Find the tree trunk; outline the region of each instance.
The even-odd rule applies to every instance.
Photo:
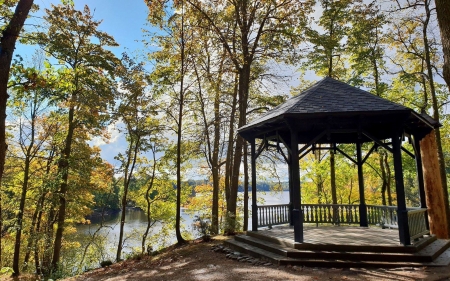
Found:
[[[220,138],[220,125],[221,121],[220,112],[220,89],[215,87],[214,108],[214,138],[212,158],[211,165],[212,169],[213,185],[212,210],[211,220],[211,232],[214,234],[218,234],[219,230],[219,224],[218,220],[219,214],[219,193],[220,187],[219,160]],[[222,69],[223,60],[222,58],[220,68],[220,76],[222,73],[221,69]]]
[[[431,63],[430,47],[428,38],[427,37],[427,30],[429,21],[431,17],[431,13],[428,1],[424,5],[427,17],[423,27],[423,40],[425,51],[425,63],[426,61],[428,79],[430,90],[432,102],[433,114],[433,118],[438,122],[440,122],[440,116],[439,109],[440,105],[438,103],[437,96],[434,84],[433,73],[433,66]],[[440,176],[442,183],[443,194],[445,203],[445,212],[446,218],[447,223],[450,223],[450,212],[448,192],[446,173],[445,160],[443,152],[441,136],[439,128],[435,128],[435,133],[438,155]],[[445,228],[450,229],[450,224]],[[449,3],[446,4],[449,6]]]
[[[445,201],[445,196],[443,190],[441,176],[439,172],[439,162],[437,150],[436,137],[435,133],[431,132],[424,138],[420,142],[422,160],[422,164],[424,176],[424,181],[426,197],[426,201],[428,208],[428,212],[430,228],[430,232],[440,239],[449,239],[448,217],[446,215],[446,206],[449,203]]]
[[[23,218],[26,199],[26,195],[28,190],[29,174],[30,163],[31,159],[29,154],[32,147],[31,144],[28,150],[27,149],[27,154],[25,159],[25,163],[23,179],[22,191],[20,200],[18,216],[17,215],[16,232],[15,243],[13,259],[13,272],[14,270],[13,276],[17,276],[20,275],[20,267],[19,269],[20,259],[21,237],[23,225]],[[32,240],[31,236],[29,239]],[[30,143],[34,143],[33,141]]]
[[[153,165],[152,176],[148,187],[146,191],[145,198],[147,205],[147,224],[146,229],[142,237],[142,244],[141,246],[142,250],[142,254],[144,254],[145,250],[146,239],[148,235],[149,231],[151,227],[151,210],[150,191],[152,190],[156,172],[156,154],[155,150],[152,149],[153,161]],[[147,249],[148,254],[150,254],[150,250],[148,246]]]
[[[227,225],[226,234],[234,234],[236,230],[236,218],[237,198],[239,182],[240,169],[240,165],[242,160],[242,156],[243,148],[245,140],[239,135],[237,137],[235,151],[233,159],[233,168],[231,177],[230,194],[229,200],[227,202]],[[239,72],[239,118],[238,127],[242,127],[246,124],[246,120],[247,106],[249,87],[250,79],[250,65],[245,65]]]
[[[175,226],[177,242],[178,244],[182,244],[186,242],[181,234],[181,163],[182,165],[181,156],[182,134],[183,114],[183,110],[185,94],[184,84],[185,64],[185,54],[184,19],[184,1],[181,2],[182,7],[181,24],[181,47],[180,51],[181,55],[181,71],[179,95],[179,110],[178,114],[177,135],[177,146],[176,169],[176,184],[177,188],[176,201],[176,222]]]
[[[7,147],[6,142],[6,113],[7,101],[9,97],[7,90],[11,63],[17,39],[23,27],[25,21],[33,4],[33,0],[20,0],[17,5],[14,13],[9,23],[2,32],[0,38],[0,187],[3,174]],[[2,199],[0,194],[0,231],[2,228],[2,220],[1,218],[2,214],[1,203]],[[1,255],[2,249],[1,238],[0,241],[0,267],[2,264],[2,259]]]
[[[238,87],[238,75],[236,75],[235,80],[235,84],[233,94],[233,99],[230,117],[230,122],[228,139],[227,154],[225,166],[225,192],[226,202],[230,201],[231,187],[231,181],[233,166],[233,150],[235,141],[234,130],[235,118],[237,105]],[[227,214],[226,217],[227,219]]]
[[[442,48],[443,46],[444,60],[443,73],[445,81],[448,86],[450,91],[450,4],[448,0],[435,0],[436,9],[437,17],[440,29]]]
[[[121,255],[123,247],[123,243],[124,229],[126,210],[127,202],[127,196],[130,183],[131,179],[133,175],[135,165],[140,144],[140,136],[134,136],[136,139],[134,143],[133,140],[130,140],[127,156],[127,162],[125,168],[124,185],[124,189],[122,197],[121,215],[120,226],[119,238],[116,256],[116,260],[117,262],[121,261]],[[129,129],[127,130],[130,132],[133,130]]]
[[[69,164],[69,160],[71,156],[72,143],[75,129],[75,123],[74,118],[75,110],[73,106],[69,110],[68,123],[69,123],[67,135],[65,141],[65,145],[63,149],[62,156],[58,163],[58,175],[61,175],[61,182],[58,194],[59,198],[59,208],[57,222],[57,227],[55,237],[53,253],[52,265],[52,270],[56,270],[60,261],[63,234],[65,225],[66,203],[66,195],[68,187]],[[76,95],[73,95],[72,100],[76,100]]]

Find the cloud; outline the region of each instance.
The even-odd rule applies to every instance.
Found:
[[[106,138],[101,136],[97,136],[92,139],[91,144],[94,146],[102,146],[107,145],[118,142],[123,136],[119,129],[123,124],[121,123],[113,123],[107,126],[107,132],[110,138]]]

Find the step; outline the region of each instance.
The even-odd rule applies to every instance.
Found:
[[[448,241],[444,240],[435,240],[424,249],[416,253],[406,253],[402,252],[398,253],[384,253],[379,251],[375,252],[355,252],[348,250],[345,251],[323,250],[302,249],[302,250],[295,249],[263,240],[260,239],[253,236],[241,235],[237,235],[235,240],[270,252],[282,256],[292,258],[323,259],[329,259],[355,261],[373,261],[396,262],[400,261],[407,262],[431,262],[449,247]]]
[[[279,255],[239,241],[233,240],[229,240],[224,242],[225,245],[230,248],[245,254],[268,261],[278,265],[293,265],[314,267],[318,267],[355,268],[384,268],[407,267],[413,267],[434,266],[433,263],[398,262],[368,261],[356,261],[342,260],[322,259],[300,258],[291,258]],[[450,258],[450,250],[448,254]]]
[[[287,247],[294,248],[300,250],[307,250],[316,251],[320,250],[329,251],[362,252],[396,253],[414,253],[418,252],[423,249],[436,240],[436,236],[427,236],[420,239],[414,243],[414,245],[405,246],[399,245],[348,245],[330,244],[324,243],[320,244],[314,243],[294,243],[292,239],[286,239],[273,237],[262,234],[255,231],[249,231],[246,233],[248,237],[249,236],[253,237],[275,244],[281,245]]]

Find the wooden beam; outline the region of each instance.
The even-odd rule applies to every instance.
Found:
[[[408,213],[406,207],[406,202],[404,186],[403,173],[401,151],[401,138],[402,136],[399,131],[395,131],[392,138],[394,163],[395,179],[397,199],[397,211],[398,219],[399,239],[402,244],[406,246],[411,244],[410,233],[409,235]]]
[[[303,232],[303,216],[301,208],[300,176],[299,158],[298,139],[298,133],[295,126],[291,126],[291,152],[292,150],[291,159],[291,171],[293,202],[292,218],[294,225],[294,242],[302,243],[304,239]]]
[[[311,148],[309,149],[299,156],[300,161],[302,159],[309,153],[314,149]]]
[[[408,155],[414,159],[415,159],[415,155],[402,146],[401,149],[403,151],[408,154]]]
[[[379,145],[376,142],[371,148],[362,161],[362,163],[365,163],[368,158]]]
[[[310,146],[315,143],[327,133],[327,130],[324,130],[322,133],[318,134],[315,138],[310,141],[304,146],[299,150],[297,149],[299,156],[304,151]],[[296,137],[297,143],[298,141],[298,136],[296,136]],[[298,142],[297,144],[298,146]]]
[[[265,140],[266,139],[264,139],[258,148],[258,150],[255,155],[255,160],[256,160],[265,148],[267,144]],[[255,140],[253,137],[253,141],[255,142]]]
[[[255,138],[250,139],[251,150],[251,154],[252,184],[252,231],[257,231],[258,223],[257,201],[256,182],[256,165]]]
[[[393,149],[385,144],[380,140],[376,138],[369,133],[365,131],[361,132],[367,137],[372,140],[376,143],[384,148],[390,152],[393,153]]]
[[[357,151],[357,156],[358,178],[359,188],[360,202],[359,206],[360,222],[360,226],[362,227],[366,227],[368,226],[367,215],[367,207],[365,201],[365,190],[364,186],[363,167],[361,143],[357,141],[356,145]]]
[[[346,157],[348,159],[353,162],[353,163],[357,165],[359,163],[350,156],[339,148],[337,146],[336,150]]]

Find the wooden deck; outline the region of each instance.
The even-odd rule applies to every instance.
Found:
[[[399,241],[398,229],[383,229],[379,227],[368,227],[346,226],[320,226],[320,227],[304,226],[304,243],[311,244],[329,244],[362,246],[367,245],[402,246]],[[290,240],[294,244],[294,229],[288,226],[277,226],[272,229],[258,230],[258,234],[285,240]]]
[[[238,235],[226,242],[227,246],[241,252],[279,264],[286,264],[312,266],[337,267],[391,267],[414,266],[447,266],[450,262],[450,240],[436,239],[436,237],[427,235],[414,241],[413,245],[404,246],[400,243],[397,229],[384,229],[377,227],[335,226],[304,227],[304,243],[295,243],[293,228],[286,226],[277,226],[272,229],[261,229],[257,231],[249,231],[244,235]]]

